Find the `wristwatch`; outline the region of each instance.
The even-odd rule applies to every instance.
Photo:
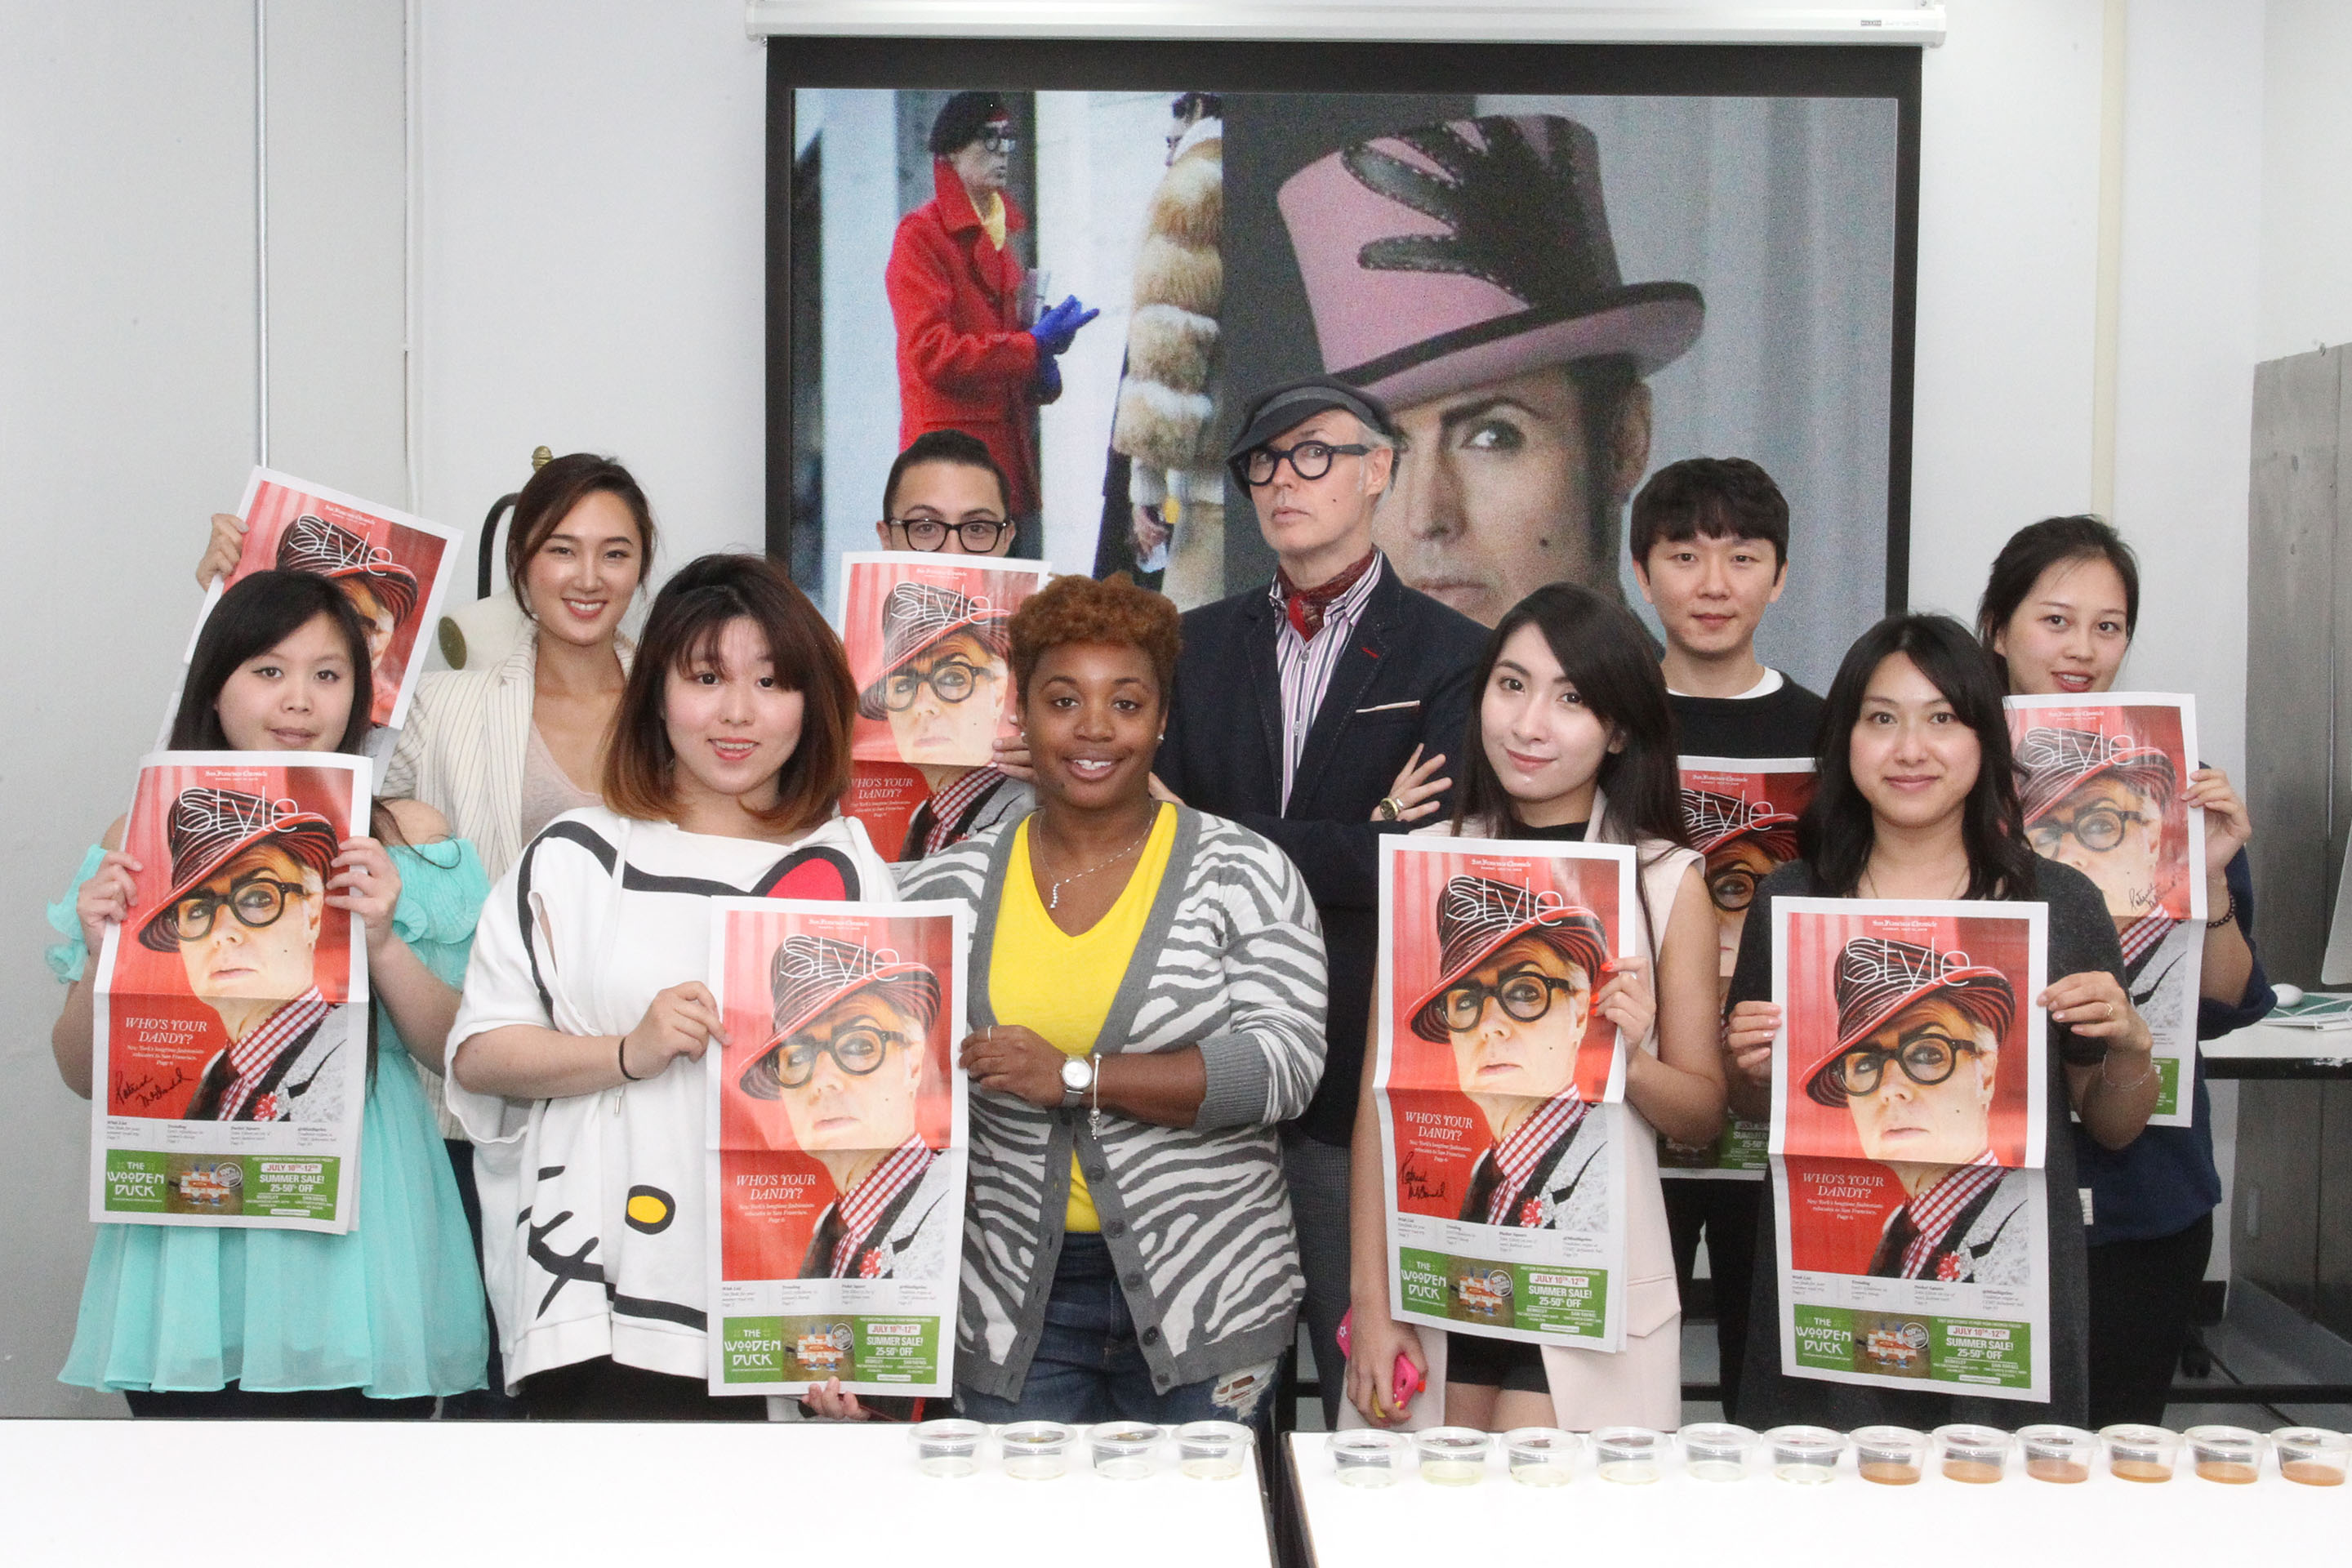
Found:
[[[1093,1057],[1068,1058],[1060,1067],[1059,1075],[1063,1087],[1062,1108],[1074,1109],[1083,1104],[1094,1083],[1097,1068]]]

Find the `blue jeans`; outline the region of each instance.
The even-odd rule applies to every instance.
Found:
[[[1043,1332],[1018,1399],[1007,1399],[962,1387],[957,1390],[958,1409],[969,1418],[992,1423],[1040,1419],[1078,1424],[1126,1418],[1169,1425],[1203,1418],[1259,1422],[1275,1408],[1270,1394],[1278,1364],[1272,1361],[1244,1372],[1159,1390],[1140,1347],[1108,1244],[1097,1234],[1075,1233],[1066,1236],[1046,1304]]]

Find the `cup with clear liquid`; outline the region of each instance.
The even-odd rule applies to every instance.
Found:
[[[1067,1472],[1069,1452],[1076,1434],[1067,1425],[1046,1421],[1027,1421],[1005,1426],[998,1436],[1003,1469],[1006,1475],[1016,1479],[1041,1480],[1059,1478]]]
[[[1500,1438],[1512,1480],[1531,1487],[1550,1488],[1567,1485],[1572,1479],[1573,1468],[1582,1442],[1576,1433],[1553,1427],[1531,1426],[1507,1431]]]
[[[1662,1432],[1640,1426],[1605,1426],[1591,1434],[1596,1473],[1601,1479],[1621,1484],[1645,1484],[1658,1480],[1661,1458],[1668,1441]]]
[[[1420,1477],[1430,1484],[1456,1487],[1474,1485],[1484,1478],[1491,1438],[1484,1430],[1457,1426],[1439,1426],[1414,1433]]]
[[[1255,1437],[1252,1428],[1243,1424],[1220,1420],[1201,1420],[1182,1425],[1176,1433],[1180,1473],[1194,1479],[1227,1479],[1241,1476],[1253,1455]]]
[[[1781,1480],[1802,1485],[1826,1484],[1834,1479],[1838,1462],[1847,1444],[1843,1435],[1830,1428],[1799,1425],[1777,1427],[1764,1433],[1761,1439],[1775,1475]]]
[[[1107,1479],[1126,1480],[1148,1479],[1157,1468],[1158,1455],[1169,1437],[1167,1427],[1138,1421],[1114,1421],[1097,1424],[1088,1429],[1087,1441],[1090,1466],[1096,1475]]]
[[[1687,1425],[1679,1429],[1676,1438],[1683,1456],[1683,1472],[1693,1479],[1715,1483],[1743,1480],[1748,1473],[1748,1463],[1758,1439],[1755,1431],[1734,1424],[1710,1422]]]
[[[974,1474],[979,1467],[979,1451],[985,1434],[983,1424],[959,1418],[943,1418],[917,1423],[909,1431],[916,1450],[919,1473],[934,1478],[960,1478]]]
[[[1369,1488],[1391,1486],[1397,1479],[1402,1458],[1410,1445],[1404,1434],[1381,1429],[1360,1428],[1334,1431],[1327,1440],[1327,1449],[1334,1463],[1336,1478],[1342,1485]]]

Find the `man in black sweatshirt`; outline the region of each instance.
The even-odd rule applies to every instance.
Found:
[[[1659,617],[1667,641],[1663,664],[1685,761],[1685,802],[1743,815],[1743,822],[1693,822],[1704,843],[1754,823],[1785,828],[1789,814],[1748,790],[1735,801],[1715,789],[1690,789],[1691,759],[1809,759],[1815,756],[1822,699],[1758,659],[1753,642],[1763,616],[1786,585],[1790,511],[1784,497],[1764,468],[1748,459],[1696,458],[1671,464],[1652,477],[1632,503],[1630,542],[1637,582]],[[1725,1408],[1731,1415],[1744,1357],[1749,1279],[1756,1260],[1756,1169],[1730,1178],[1722,1167],[1760,1163],[1760,1131],[1737,1123],[1715,1150],[1664,1160],[1665,1194],[1681,1289],[1687,1301],[1696,1250],[1703,1236],[1709,1251]],[[1736,918],[1754,880],[1744,873],[1719,877],[1710,868],[1709,891],[1727,922]],[[1740,836],[1777,844],[1790,837],[1783,832]],[[1693,1163],[1717,1167],[1704,1178],[1687,1173]],[[1724,1159],[1718,1152],[1743,1148],[1743,1159]]]

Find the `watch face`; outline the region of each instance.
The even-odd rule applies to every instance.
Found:
[[[1087,1086],[1092,1077],[1089,1064],[1083,1058],[1074,1058],[1065,1061],[1060,1069],[1060,1079],[1067,1089],[1081,1089]]]

